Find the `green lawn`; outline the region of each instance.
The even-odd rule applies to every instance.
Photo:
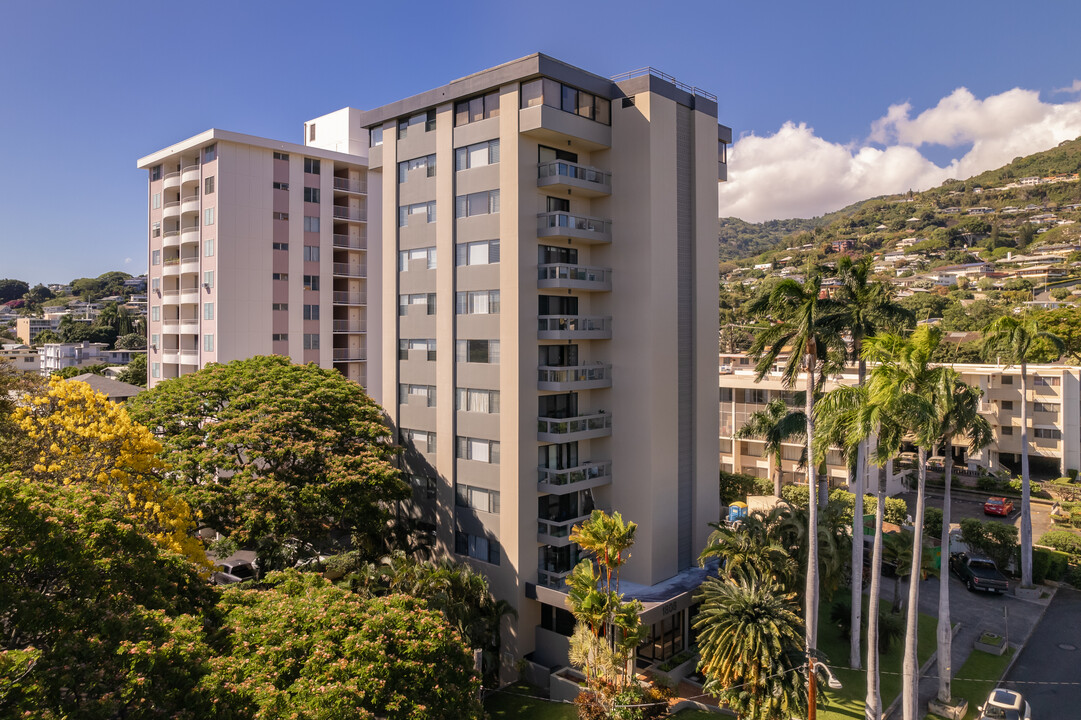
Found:
[[[970,702],[964,720],[971,720],[977,716],[976,707],[984,702],[992,689],[997,686],[997,679],[1001,677],[1010,659],[1015,652],[1011,647],[1001,656],[996,656],[975,649],[956,674],[951,686],[951,693],[954,698],[963,698]],[[937,716],[929,713],[928,719],[939,720]]]
[[[839,690],[830,690],[819,682],[819,696],[817,716],[822,720],[863,720],[866,691],[866,671],[847,670],[849,654],[849,644],[829,619],[830,604],[824,601],[820,604],[819,637],[819,649],[828,659],[828,664],[844,687]],[[902,688],[902,664],[903,638],[894,644],[889,653],[880,655],[880,682],[883,710],[899,695]],[[920,613],[918,627],[918,659],[920,666],[936,652],[936,618]],[[866,623],[868,598],[864,596],[864,619]],[[887,613],[891,603],[882,600],[882,607]]]
[[[538,697],[538,689],[520,681],[486,697],[484,706],[490,720],[577,720],[578,716],[575,706],[571,704],[554,702]]]

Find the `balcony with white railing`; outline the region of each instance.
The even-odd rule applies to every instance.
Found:
[[[181,201],[181,213],[198,213],[200,208],[200,196],[196,194],[182,198]]]
[[[200,322],[196,319],[181,319],[180,324],[180,334],[198,334],[200,330]]]
[[[333,180],[333,187],[334,191],[339,192],[362,194],[366,193],[367,187],[366,179],[360,179],[354,180],[346,178],[335,177]]]
[[[181,350],[180,355],[180,363],[183,365],[198,365],[199,361],[199,350]]]
[[[199,226],[197,225],[182,227],[180,231],[181,241],[183,244],[194,243],[199,243]]]
[[[333,358],[334,362],[357,362],[366,360],[366,350],[362,348],[333,348]]]
[[[587,513],[576,517],[562,521],[538,519],[538,542],[558,547],[566,546],[571,544],[569,537],[574,526],[589,520],[591,514]]]
[[[612,242],[611,221],[607,220],[582,216],[564,212],[547,212],[538,214],[538,238],[575,240],[592,244]]]
[[[199,273],[200,259],[198,255],[187,257],[181,257],[181,266],[180,264],[181,273]]]
[[[612,365],[605,363],[595,363],[575,366],[539,366],[538,371],[538,389],[542,391],[570,391],[596,389],[611,387],[612,383],[611,373]]]
[[[538,188],[554,190],[561,192],[568,191],[572,194],[581,197],[599,197],[611,194],[611,173],[594,168],[562,160],[538,163]]]
[[[358,222],[366,222],[366,210],[362,208],[354,208],[346,206],[334,205],[332,208],[333,219],[340,220]]]
[[[366,265],[357,263],[356,264],[344,263],[333,263],[333,275],[339,277],[366,278]]]
[[[194,287],[184,287],[179,290],[180,296],[180,302],[183,304],[195,304],[199,303],[203,290],[199,285]]]
[[[162,267],[162,272],[163,276],[177,276],[181,273],[180,262],[180,258],[172,258],[170,259],[163,260]]]
[[[181,243],[180,230],[167,230],[163,232],[162,241],[163,248],[178,247]]]
[[[552,494],[566,494],[610,484],[612,482],[611,461],[592,463],[584,460],[579,466],[563,469],[539,468],[538,492]]]
[[[366,293],[362,292],[335,291],[333,294],[333,303],[339,305],[352,305],[361,306],[366,305]]]
[[[588,291],[611,291],[612,287],[611,277],[612,269],[568,264],[556,263],[558,264],[543,264],[538,266],[538,288],[545,289],[574,289]]]
[[[554,418],[538,417],[538,441],[543,442],[562,443],[592,439],[612,436],[612,415],[603,411],[595,414],[577,416],[566,418]]]
[[[197,162],[186,166],[181,170],[181,181],[183,184],[194,183],[198,183],[200,179],[200,166]]]
[[[163,204],[162,209],[162,220],[166,219],[179,218],[181,211],[181,204],[180,200],[173,200]]]
[[[592,339],[612,339],[611,317],[602,317],[559,315],[538,316],[538,339],[570,340],[577,339],[581,340]]]
[[[333,248],[365,250],[367,247],[366,238],[363,234],[358,236],[352,236],[344,234],[334,234],[332,237]]]
[[[366,324],[363,320],[333,319],[333,333],[366,333]]]
[[[162,333],[167,335],[171,334],[175,335],[180,333],[180,322],[178,318],[171,319],[164,319],[162,322]]]
[[[181,173],[178,171],[164,175],[163,180],[163,189],[166,190],[180,187],[181,183]]]
[[[166,364],[180,364],[181,360],[179,349],[165,349],[162,354],[162,362]]]

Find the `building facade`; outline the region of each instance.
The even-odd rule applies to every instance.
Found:
[[[652,634],[639,653],[649,658],[677,652],[687,640],[692,590],[701,580],[696,558],[718,516],[715,389],[717,184],[732,131],[718,124],[716,98],[647,71],[614,81],[536,54],[359,115],[356,121],[370,134],[369,183],[373,268],[369,289],[380,294],[380,318],[370,317],[370,332],[380,334],[382,353],[368,362],[379,381],[370,388],[399,430],[407,471],[415,486],[414,518],[432,531],[438,549],[484,572],[497,596],[509,600],[519,612],[504,661],[528,655],[543,664],[565,663],[569,631],[563,583],[581,554],[567,535],[596,508],[619,512],[639,526],[630,560],[621,573],[626,590],[645,601]]]
[[[262,354],[283,354],[297,362],[337,368],[347,377],[366,386],[367,233],[366,170],[364,155],[325,150],[213,129],[140,159],[137,165],[148,172],[148,360],[149,388],[162,380],[193,372],[211,362],[226,362]]]
[[[1081,367],[1062,365],[1028,365],[1028,438],[1030,466],[1034,474],[1044,477],[1056,477],[1081,468],[1081,434],[1075,430],[1081,423]],[[721,470],[767,478],[774,477],[776,459],[764,452],[764,442],[752,438],[740,439],[735,435],[753,413],[764,409],[771,400],[781,397],[793,405],[795,390],[784,387],[779,371],[770,373],[759,382],[755,381],[754,362],[748,357],[736,354],[721,356],[719,436]],[[954,463],[962,471],[977,472],[980,467],[993,471],[1004,469],[1019,474],[1021,449],[1021,393],[1019,368],[985,364],[953,364],[963,381],[983,391],[979,410],[990,424],[994,435],[993,442],[986,448],[973,452],[964,438],[956,438],[953,445]],[[798,465],[805,445],[798,441],[782,445],[781,476],[784,483],[805,483],[805,471]],[[848,468],[838,450],[828,453],[826,467],[831,487],[848,487]],[[855,385],[858,378],[853,368],[827,382],[827,391],[838,384]],[[888,493],[895,494],[904,490],[899,476],[889,482]]]

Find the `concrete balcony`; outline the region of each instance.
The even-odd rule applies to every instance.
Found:
[[[362,208],[354,208],[336,205],[332,209],[333,219],[340,220],[358,222],[366,222],[366,210]]]
[[[333,247],[338,248],[363,250],[367,249],[366,237],[363,235],[357,236],[353,236],[341,234],[333,234],[332,239]]]
[[[567,570],[549,569],[543,566],[538,568],[538,586],[559,590],[564,588],[566,579],[570,574],[572,570]]]
[[[611,173],[566,161],[558,160],[538,164],[538,188],[553,190],[575,196],[592,198],[611,195]]]
[[[612,418],[611,414],[601,412],[595,414],[578,416],[569,418],[538,418],[538,441],[543,442],[562,443],[592,439],[611,436],[612,429]]]
[[[167,319],[162,321],[162,333],[167,335],[171,334],[175,335],[180,333],[180,323],[179,319]]]
[[[174,349],[172,350],[164,350],[162,354],[162,362],[166,364],[180,364],[181,359],[179,350]]]
[[[197,214],[200,209],[200,197],[197,195],[186,197],[181,199],[181,212],[185,214],[192,213]]]
[[[185,167],[181,170],[181,184],[198,183],[200,180],[200,165],[196,163]]]
[[[200,261],[198,256],[186,257],[181,259],[180,269],[182,274],[193,273],[199,273]]]
[[[357,362],[366,360],[366,350],[361,348],[333,348],[333,362]]]
[[[202,292],[201,287],[185,287],[180,290],[180,302],[183,304],[199,304]]]
[[[546,520],[542,518],[538,518],[538,542],[549,545],[560,547],[572,544],[568,537],[575,525],[581,524],[589,519],[589,513],[567,520],[560,521]]]
[[[366,305],[366,293],[360,292],[335,291],[333,294],[333,303],[339,305],[349,305],[362,306]]]
[[[539,239],[553,239],[576,240],[589,244],[603,244],[612,242],[611,227],[611,221],[607,220],[576,215],[564,212],[547,212],[538,214],[538,227],[537,234]]]
[[[176,289],[161,291],[159,296],[162,298],[162,303],[166,305],[175,305],[181,302],[180,296],[182,290]]]
[[[355,321],[334,319],[333,322],[333,333],[366,333],[366,323],[362,320]]]
[[[356,194],[364,194],[367,190],[367,186],[366,179],[352,180],[345,178],[334,177],[333,180],[333,191]]]
[[[566,494],[610,484],[612,480],[611,475],[611,461],[605,461],[596,463],[584,462],[575,468],[561,469],[539,468],[538,492],[552,494]]]
[[[200,322],[195,319],[182,319],[180,322],[180,334],[198,334],[200,331]]]
[[[163,233],[162,240],[162,248],[179,247],[181,243],[180,230],[168,230]]]
[[[162,188],[165,190],[179,188],[181,184],[181,173],[178,171],[164,175]]]
[[[571,289],[603,292],[612,290],[611,269],[567,264],[544,264],[538,266],[538,288],[545,289]]]
[[[538,339],[561,340],[612,339],[611,317],[572,316],[554,315],[552,316],[538,316]]]
[[[333,275],[339,277],[366,278],[366,264],[333,263]]]
[[[179,218],[181,211],[181,202],[178,200],[163,203],[162,210],[162,218],[163,220]]]
[[[181,350],[180,355],[180,364],[185,365],[197,366],[199,363],[199,350]]]
[[[542,104],[519,109],[519,128],[522,133],[539,140],[548,145],[565,146],[569,140],[575,145],[588,150],[598,150],[612,147],[612,135],[611,126],[564,111],[558,108]]]
[[[597,389],[611,387],[611,364],[601,363],[574,366],[539,366],[538,371],[538,389],[542,391],[567,391]]]
[[[172,276],[179,276],[181,271],[179,258],[168,259],[163,261],[162,271],[162,275],[167,277]]]
[[[185,227],[180,230],[181,243],[185,244],[192,243],[199,243],[199,228],[197,224],[196,226]]]

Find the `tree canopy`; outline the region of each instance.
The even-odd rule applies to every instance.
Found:
[[[333,545],[334,541],[350,535],[356,547],[378,547],[388,519],[387,503],[407,497],[408,490],[390,461],[396,451],[379,407],[359,387],[336,372],[311,365],[295,365],[276,355],[211,365],[203,370],[161,383],[130,401],[132,417],[152,428],[161,439],[172,466],[168,479],[170,486],[201,512],[202,523],[257,551],[270,567],[285,565],[296,548],[312,550]]]

